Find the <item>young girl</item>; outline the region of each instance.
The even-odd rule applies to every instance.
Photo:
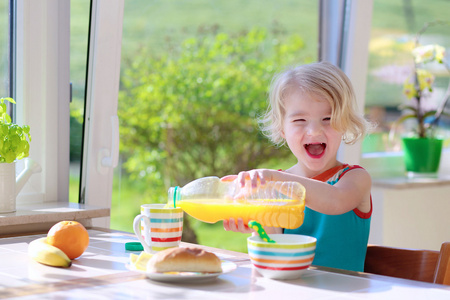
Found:
[[[296,229],[291,230],[285,229],[284,233],[309,235],[317,238],[316,252],[313,265],[323,266],[358,271],[363,271],[365,257],[369,234],[372,209],[371,196],[371,177],[361,166],[344,164],[336,158],[341,141],[351,144],[366,133],[370,125],[357,111],[354,93],[350,80],[340,69],[327,62],[319,62],[286,70],[273,79],[269,96],[269,109],[261,121],[263,129],[271,140],[278,145],[287,144],[298,161],[295,165],[284,171],[261,169],[241,172],[237,175],[226,176],[221,180],[236,180],[244,186],[245,180],[251,180],[252,186],[257,187],[258,181],[262,185],[269,181],[298,181],[306,188],[306,205],[303,225]],[[224,220],[224,229],[246,233],[253,232],[240,220]],[[268,233],[281,233],[284,229],[276,228],[267,228]]]

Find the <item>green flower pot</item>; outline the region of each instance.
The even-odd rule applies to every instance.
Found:
[[[439,167],[443,143],[443,139],[435,138],[427,138],[407,137],[403,137],[402,140],[404,156],[406,171],[421,174],[430,174],[437,173]]]

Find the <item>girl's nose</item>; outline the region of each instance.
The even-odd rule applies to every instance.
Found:
[[[321,122],[311,122],[308,124],[307,133],[309,135],[317,135],[322,133],[322,124],[319,123]]]

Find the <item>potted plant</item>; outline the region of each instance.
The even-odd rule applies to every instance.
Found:
[[[15,161],[29,156],[29,150],[30,146],[29,143],[31,140],[30,131],[30,127],[27,125],[20,126],[11,122],[11,118],[7,112],[7,109],[5,101],[8,101],[15,104],[15,101],[11,98],[1,98],[0,101],[0,163],[11,163]]]
[[[427,67],[432,64],[436,64],[443,65],[450,74],[450,68],[445,59],[445,48],[437,44],[421,45],[419,40],[422,33],[431,25],[442,23],[438,21],[430,23],[426,23],[424,27],[417,33],[414,43],[414,47],[411,53],[414,60],[414,66],[411,74],[404,83],[403,88],[403,92],[409,100],[408,104],[401,107],[405,113],[394,123],[393,129],[394,133],[399,125],[407,120],[411,119],[415,120],[414,125],[408,133],[402,137],[402,143],[404,155],[406,171],[410,174],[419,174],[423,175],[428,174],[436,174],[439,167],[443,142],[443,138],[439,137],[437,133],[438,122],[443,113],[446,104],[450,95],[450,82],[442,100],[436,109],[427,108],[427,100],[431,97],[433,90],[433,86],[435,77]]]
[[[15,212],[15,204],[16,196],[31,174],[40,171],[40,167],[36,163],[26,164],[25,169],[20,175],[16,177],[15,162],[29,156],[29,151],[31,138],[30,133],[30,127],[27,125],[20,126],[11,122],[11,118],[7,112],[7,107],[5,101],[15,104],[15,101],[11,98],[0,98],[0,178],[1,182],[0,187],[0,213]]]

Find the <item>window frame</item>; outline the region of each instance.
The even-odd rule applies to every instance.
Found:
[[[41,165],[42,172],[31,177],[17,198],[17,205],[65,202],[69,202],[70,129],[70,1],[16,0],[15,5],[16,18],[15,31],[16,46],[14,54],[16,58],[14,83],[16,87],[15,99],[17,103],[15,110],[17,124],[28,124],[31,128],[30,157]],[[89,62],[87,98],[87,113],[83,178],[86,190],[83,194],[83,203],[107,208],[111,207],[112,177],[113,166],[117,165],[118,154],[118,130],[114,131],[117,135],[113,134],[114,126],[118,126],[117,113],[117,102],[119,85],[122,24],[124,0],[92,0],[95,12],[93,16],[93,39],[90,43],[91,58]],[[109,227],[109,218],[101,218],[95,226]],[[23,163],[18,160],[18,169],[23,168]],[[109,117],[111,122],[103,122],[105,116]],[[117,147],[111,151],[113,140]],[[106,136],[104,132],[112,132]]]
[[[83,138],[82,163],[80,186],[80,203],[111,208],[111,203],[113,172],[118,163],[119,153],[119,124],[117,116],[121,55],[122,29],[124,6],[124,0],[92,0],[90,32],[86,94],[84,130]],[[94,226],[109,227],[110,217],[93,220]]]
[[[373,6],[373,0],[365,1],[351,1],[345,6],[346,16],[344,20],[343,48],[340,67],[345,72],[352,82],[358,107],[360,113],[364,113],[365,107],[366,81],[367,77],[369,53],[369,46]],[[359,164],[361,160],[362,148],[362,139],[359,139],[355,144],[349,145],[342,143],[338,155],[338,159],[347,163],[354,164]]]
[[[351,81],[353,85],[358,107],[360,113],[364,113],[365,103],[366,77],[368,66],[370,33],[373,7],[373,0],[361,1],[343,0],[337,1],[321,0],[319,11],[320,15],[319,24],[320,29],[319,44],[319,59],[328,61],[338,66],[344,71]],[[338,160],[353,164],[360,164],[362,141],[361,139],[351,146],[342,142],[338,153]]]
[[[17,204],[55,202],[59,201],[68,202],[69,181],[70,113],[69,107],[70,103],[70,0],[57,1],[35,0],[17,0],[15,4],[16,14],[15,26],[16,32],[15,40],[16,44],[14,56],[16,57],[14,74],[16,109],[16,123],[29,125],[31,129],[30,157],[42,166],[42,173],[33,175],[17,198]],[[20,160],[17,168],[21,167]]]

